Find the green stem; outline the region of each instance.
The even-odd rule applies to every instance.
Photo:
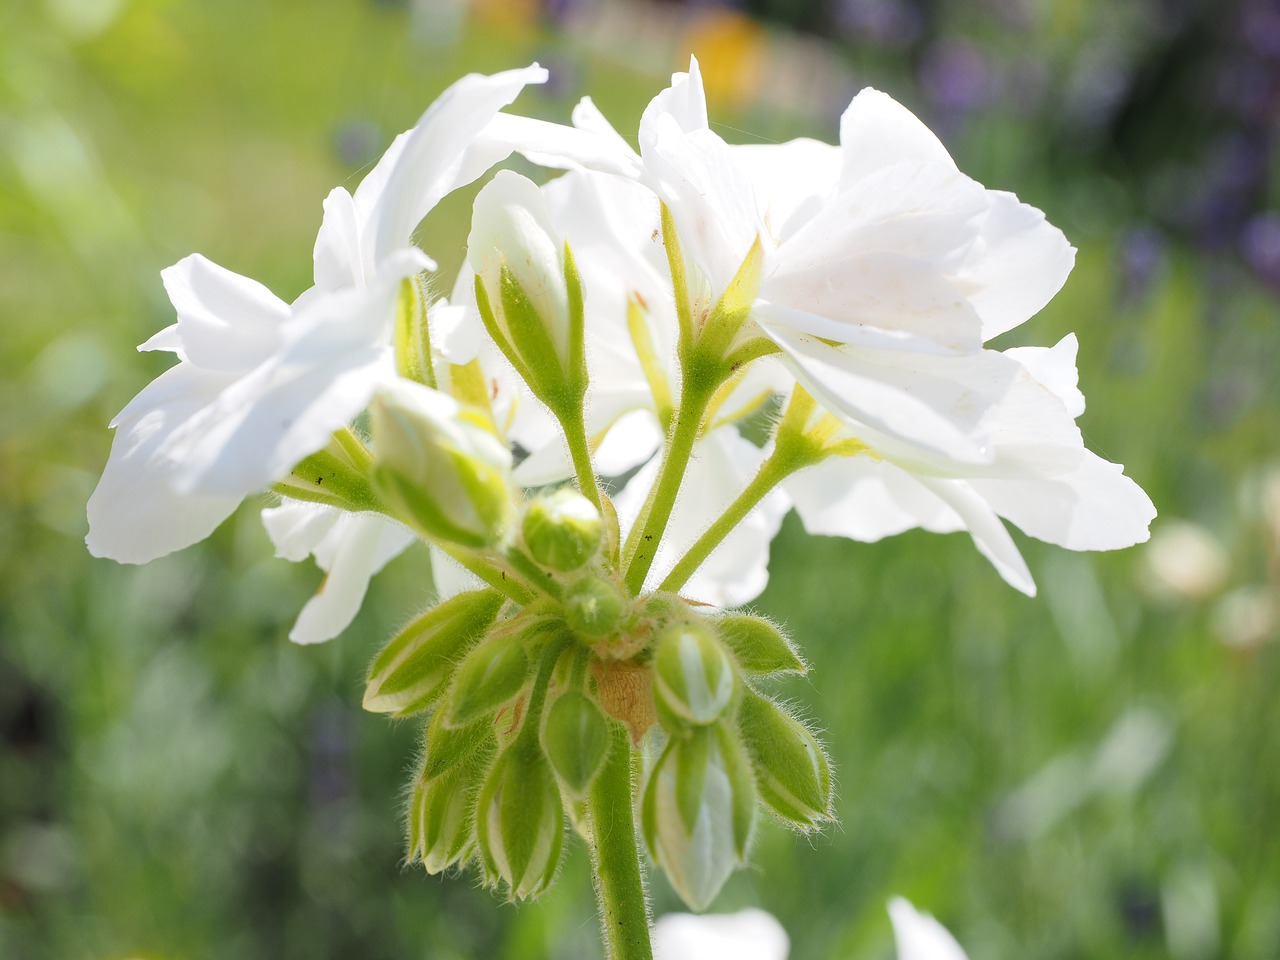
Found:
[[[630,739],[623,724],[613,722],[611,746],[606,763],[591,787],[588,803],[593,874],[607,960],[652,960],[649,916],[633,812],[634,804]]]
[[[666,444],[657,478],[629,536],[624,553],[628,563],[625,578],[626,585],[634,596],[639,594],[652,564],[656,550],[668,523],[708,406],[715,390],[702,384],[691,385],[692,378],[686,368],[683,379],[680,404],[675,414],[673,429]]]
[[[532,594],[520,583],[506,576],[502,571],[491,566],[467,550],[447,544],[436,542],[435,545],[461,565],[498,591],[519,604],[526,605],[532,601]]]
[[[560,421],[571,455],[580,491],[593,503],[598,510],[602,509],[601,493],[591,457],[590,448],[586,430],[581,398],[576,403],[567,405],[567,409],[573,411],[558,417]]]
[[[538,591],[557,599],[562,595],[561,584],[547,571],[541,567],[518,547],[512,546],[503,554],[503,558],[511,567],[514,571],[523,577]]]
[[[676,592],[683,586],[698,568],[724,539],[772,489],[793,473],[817,460],[781,454],[776,450],[767,458],[749,484],[692,546],[662,582],[658,590]]]

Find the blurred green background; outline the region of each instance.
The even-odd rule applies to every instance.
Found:
[[[1075,555],[1020,538],[1042,593],[1030,601],[1004,585],[963,536],[907,535],[873,546],[804,536],[792,517],[774,547],[771,585],[755,606],[789,624],[815,669],[782,689],[822,724],[838,772],[840,825],[807,840],[765,822],[749,869],[733,877],[713,909],[764,906],[790,930],[796,960],[892,957],[886,898],[901,893],[948,924],[975,960],[1280,958],[1280,415],[1275,123],[1280,103],[1280,13],[1274,3],[1155,0],[765,0],[736,4],[302,0],[4,0],[0,27],[0,958],[573,958],[599,955],[585,849],[573,842],[555,890],[537,905],[503,906],[467,878],[432,879],[402,867],[401,799],[416,732],[359,711],[362,670],[389,630],[419,605],[430,576],[426,556],[410,551],[379,576],[355,625],[326,647],[296,648],[284,636],[320,573],[274,559],[251,503],[206,543],[138,569],[88,557],[83,507],[109,451],[108,420],[166,361],[130,349],[173,319],[157,271],[195,250],[292,298],[307,285],[322,196],[360,173],[458,75],[543,61],[554,82],[523,95],[517,109],[561,120],[585,92],[625,131],[691,49],[701,56],[721,131],[730,140],[833,137],[840,108],[865,83],[890,91],[937,128],[966,172],[1042,207],[1080,249],[1077,269],[1056,301],[1005,345],[1080,334],[1085,433],[1093,450],[1124,463],[1161,509],[1152,544],[1114,555]],[[449,270],[461,263],[469,197],[456,196],[431,216],[421,242]],[[664,879],[654,879],[658,912],[680,908]]]

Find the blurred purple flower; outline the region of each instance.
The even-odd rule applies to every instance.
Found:
[[[1120,284],[1119,296],[1122,301],[1131,302],[1142,300],[1165,263],[1165,243],[1163,234],[1157,228],[1149,226],[1138,226],[1126,230],[1119,236],[1117,262]]]
[[[1262,279],[1274,286],[1280,287],[1280,215],[1273,211],[1267,211],[1254,216],[1248,221],[1241,234],[1240,247],[1243,257]]]
[[[850,37],[864,38],[875,44],[894,49],[906,47],[920,36],[923,24],[920,12],[916,5],[897,0],[838,0],[834,13],[835,26]]]
[[[925,95],[938,112],[945,118],[959,118],[987,103],[990,89],[988,68],[979,49],[965,39],[947,39],[934,44],[926,50],[919,71],[920,84]]]

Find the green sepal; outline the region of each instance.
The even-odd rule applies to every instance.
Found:
[[[487,714],[456,728],[448,724],[445,709],[434,711],[427,729],[425,758],[423,764],[423,774],[429,778],[438,777],[468,759],[479,751],[490,749],[495,737],[494,720]]]
[[[487,776],[479,794],[476,819],[476,839],[485,874],[491,882],[501,881],[507,886],[511,900],[538,897],[554,879],[562,851],[564,828],[564,813],[559,789],[552,771],[534,737],[519,736],[499,757]]]
[[[492,624],[504,600],[501,594],[491,588],[459,594],[443,602],[415,619],[383,647],[370,667],[363,700],[364,710],[402,716],[418,712],[432,705],[446,690],[461,657]]]
[[[713,620],[716,631],[732,653],[740,668],[748,674],[763,676],[791,672],[804,674],[808,668],[798,655],[790,641],[775,624],[763,617],[743,614],[728,614]]]
[[[465,763],[457,765],[440,776],[428,779],[419,774],[410,799],[409,824],[410,860],[419,859],[429,874],[437,874],[468,859],[474,846],[476,799],[484,773],[492,756],[492,747],[475,751]]]
[[[462,726],[492,713],[519,693],[528,679],[531,663],[524,646],[525,634],[504,627],[490,636],[470,652],[460,666],[448,702],[448,713],[445,722],[454,727]]]
[[[831,783],[829,762],[820,744],[807,728],[772,701],[753,692],[746,692],[738,708],[737,719],[739,731],[754,768],[759,796],[772,812],[792,826],[807,831],[831,820]]]
[[[608,721],[600,707],[581,692],[571,690],[558,697],[547,709],[542,732],[542,742],[549,762],[569,794],[575,798],[582,798],[603,766],[609,749],[610,735]]]

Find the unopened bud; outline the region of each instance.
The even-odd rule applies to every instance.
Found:
[[[468,242],[468,260],[476,275],[476,302],[490,335],[538,397],[554,408],[568,393],[579,395],[587,380],[582,345],[582,298],[580,282],[572,258],[551,221],[549,209],[538,187],[525,177],[502,170],[479,192],[474,203],[472,227]]]
[[[573,584],[565,591],[563,602],[565,619],[571,629],[583,636],[591,639],[604,637],[613,632],[618,626],[625,607],[625,598],[619,586],[611,580],[600,576],[587,576]]]
[[[549,762],[571,795],[579,798],[585,795],[591,783],[604,764],[610,741],[609,723],[599,706],[582,693],[570,690],[557,698],[548,708],[542,733],[543,745]]]
[[[461,406],[448,395],[401,378],[382,388],[370,406],[371,428],[377,458],[371,474],[375,490],[405,522],[431,537],[475,549],[490,547],[500,539],[514,512],[510,451],[487,429],[483,416]]]
[[[467,763],[458,765],[438,777],[417,780],[410,802],[409,820],[410,834],[410,859],[419,859],[429,874],[437,874],[466,859],[471,854],[475,831],[474,813],[476,797],[486,763],[487,752],[472,753]]]
[[[524,648],[522,635],[505,629],[496,636],[492,636],[473,649],[460,665],[448,705],[448,715],[445,722],[454,727],[465,725],[495,711],[518,694],[524,686],[530,671],[530,662]]]
[[[642,826],[645,839],[656,863],[664,869],[684,902],[697,911],[705,908],[714,898],[735,867],[744,861],[754,819],[755,799],[748,762],[730,733],[720,725],[693,730],[689,736],[672,738],[652,773],[642,800]]]
[[[559,790],[551,769],[538,746],[536,738],[521,736],[500,755],[481,788],[477,810],[477,840],[485,872],[491,880],[501,880],[507,885],[512,900],[538,896],[554,879],[563,844],[564,816]]]
[[[362,704],[367,711],[399,715],[407,715],[426,709],[444,693],[462,655],[472,643],[488,629],[500,609],[503,599],[496,590],[486,589],[458,594],[415,619],[389,642],[372,662]]]
[[[831,819],[831,787],[829,763],[824,752],[814,736],[806,727],[767,698],[748,691],[738,708],[737,719],[741,736],[755,770],[757,787],[760,797],[779,817],[804,830],[812,829]]]
[[[702,620],[688,620],[672,624],[663,629],[656,642],[653,665],[655,699],[659,708],[678,722],[697,725],[711,724],[724,714],[732,702],[736,687],[736,670],[722,643]]]
[[[543,566],[558,571],[572,571],[582,566],[596,554],[602,540],[603,528],[600,513],[590,501],[579,493],[569,488],[562,488],[549,495],[535,500],[526,507],[522,525],[522,531],[525,543],[534,559]]]
[[[426,731],[425,755],[422,765],[422,775],[429,779],[437,777],[489,748],[494,738],[495,725],[492,718],[484,716],[458,727],[451,726],[448,722],[448,710],[438,709],[432,715]]]
[[[805,673],[806,667],[787,638],[776,625],[763,617],[739,614],[718,617],[714,622],[715,630],[731,651],[743,671],[755,675],[766,675],[789,672]]]

